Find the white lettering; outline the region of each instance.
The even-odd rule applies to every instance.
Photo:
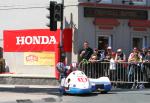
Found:
[[[41,40],[41,44],[48,44],[49,42],[49,37],[47,36],[42,36]]]
[[[25,44],[24,39],[24,37],[16,37],[17,41],[16,45],[20,45],[21,43],[21,45]]]
[[[33,36],[33,44],[40,44],[40,36]]]
[[[19,36],[17,37],[16,38],[16,45],[22,45],[27,44],[25,45],[36,44],[56,44],[56,40],[55,36],[25,36],[27,37],[23,36]]]
[[[56,40],[54,36],[51,36],[49,43],[50,44],[56,44]]]
[[[26,36],[25,39],[25,44],[29,45],[32,44],[33,44],[33,40],[31,36]]]

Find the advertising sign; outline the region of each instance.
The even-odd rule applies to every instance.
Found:
[[[24,65],[44,65],[47,66],[45,65],[50,66],[55,66],[55,53],[53,52],[25,52],[24,55]]]
[[[4,52],[28,52],[33,51],[31,52],[37,51],[35,52],[40,51],[54,51],[56,46],[59,42],[59,38],[60,30],[54,31],[56,32],[51,31],[48,29],[38,29],[34,30],[34,29],[32,30],[10,30],[10,31],[8,30],[4,31]]]
[[[32,29],[30,30],[5,30],[3,34],[4,42],[4,52],[32,52],[47,51],[51,52],[55,51],[56,47],[57,49],[60,41],[60,32],[59,28],[57,31],[51,31],[48,29]],[[65,52],[71,52],[72,48],[72,29],[68,28],[63,30],[63,38],[64,48]]]

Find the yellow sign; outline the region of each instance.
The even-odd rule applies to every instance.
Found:
[[[53,52],[25,52],[24,55],[24,65],[44,65],[55,66],[55,53]]]

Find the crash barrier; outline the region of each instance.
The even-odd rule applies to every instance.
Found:
[[[125,62],[121,63],[101,62],[82,62],[80,63],[79,64],[79,69],[83,71],[89,78],[98,78],[104,76],[105,76],[109,77],[111,82],[114,83],[136,83],[134,82],[141,83],[148,83],[150,78],[150,63],[131,63]]]

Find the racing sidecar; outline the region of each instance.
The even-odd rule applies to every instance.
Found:
[[[85,73],[79,70],[75,69],[73,70],[75,71],[73,71],[68,75],[65,77],[61,78],[60,89],[60,90],[62,94],[66,93],[71,94],[86,94],[94,92],[98,90],[102,92],[102,93],[106,93],[110,91],[111,89],[111,83],[108,77],[101,77],[97,79],[88,78],[85,74]],[[67,67],[62,67],[65,65],[61,64],[60,63],[57,67],[60,72],[62,73],[62,71],[68,71],[64,69]],[[61,66],[59,65],[63,65]]]

